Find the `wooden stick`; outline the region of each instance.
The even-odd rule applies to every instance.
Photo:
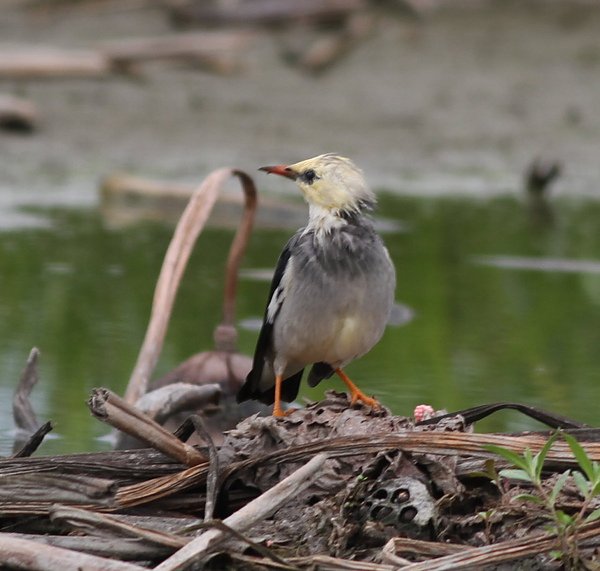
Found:
[[[2,532],[2,536],[7,539],[12,538],[26,540],[37,544],[41,543],[75,552],[82,552],[101,557],[126,561],[138,561],[161,560],[170,554],[174,550],[163,546],[142,542],[138,539],[124,538],[111,538],[108,542],[106,537],[86,536],[45,535],[11,533]]]
[[[113,532],[116,536],[123,535],[151,542],[162,546],[179,549],[189,542],[189,538],[181,537],[173,534],[146,528],[122,521],[115,517],[78,508],[56,505],[51,508],[50,516],[52,520],[64,522],[76,529],[81,530],[93,529]]]
[[[0,560],[3,566],[14,567],[31,571],[80,571],[84,569],[88,571],[142,571],[146,568],[135,565],[73,551],[11,536],[0,535]]]
[[[94,389],[88,403],[89,408],[94,416],[116,428],[146,442],[167,455],[189,466],[206,463],[206,458],[194,448],[182,442],[166,429],[107,389]]]
[[[30,433],[34,433],[40,428],[40,424],[37,418],[29,399],[32,390],[37,383],[39,379],[37,364],[40,353],[38,349],[34,347],[31,350],[13,397],[13,415],[15,424],[17,428]]]
[[[206,488],[206,493],[204,519],[205,522],[212,520],[219,490],[219,463],[218,452],[211,435],[203,423],[202,418],[198,415],[194,415],[189,418],[193,424],[196,431],[203,439],[207,443],[209,454],[209,465]]]
[[[43,441],[45,437],[54,427],[51,421],[48,421],[41,426],[23,445],[19,450],[12,455],[12,458],[22,458],[31,456],[37,449]]]
[[[241,30],[236,31],[209,31],[182,33],[149,38],[138,38],[112,41],[102,44],[101,51],[112,60],[127,63],[151,60],[193,57],[212,56],[239,51],[244,48],[253,34]]]
[[[200,385],[181,382],[177,382],[158,388],[147,393],[135,404],[136,408],[161,424],[171,416],[184,411],[196,411],[210,404],[218,404],[222,391],[221,387],[217,383]]]
[[[252,179],[241,171],[229,168],[222,168],[211,173],[194,193],[181,217],[167,251],[155,290],[150,320],[142,346],[125,394],[125,400],[129,403],[135,403],[147,390],[149,380],[158,360],[166,333],[176,294],[193,247],[209,216],[217,199],[219,193],[226,180],[235,175],[241,180],[245,194],[252,193],[257,196]],[[240,227],[238,234],[245,229]]]
[[[320,571],[399,571],[399,567],[394,565],[374,563],[363,561],[355,561],[337,558],[325,555],[316,555],[306,557],[290,558],[289,561],[300,565],[309,566],[308,569],[317,569]]]
[[[414,553],[431,557],[440,557],[465,551],[465,546],[463,545],[432,541],[426,541],[402,537],[396,537],[389,540],[382,549],[381,554],[381,558],[384,563],[396,564],[397,553]]]
[[[26,78],[83,77],[99,78],[104,77],[113,72],[113,65],[108,57],[93,51],[85,51],[63,50],[48,47],[41,49],[28,47],[17,49],[0,51],[0,78],[22,79]]]
[[[233,9],[208,3],[189,3],[178,0],[167,0],[167,4],[171,9],[174,19],[181,22],[200,21],[205,25],[241,24],[246,25],[269,24],[279,24],[295,20],[308,21],[336,22],[352,12],[365,8],[367,4],[364,0],[304,0],[300,2],[293,0],[257,0],[236,4]]]
[[[327,459],[327,454],[318,454],[309,462],[300,468],[266,492],[224,520],[226,525],[240,532],[247,529],[270,515],[292,498],[298,495],[312,484],[317,478]],[[205,532],[197,537],[157,567],[154,571],[174,571],[184,569],[188,564],[201,558],[212,548],[227,536],[223,531],[216,529]]]

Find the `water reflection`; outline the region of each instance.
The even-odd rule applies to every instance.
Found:
[[[407,224],[411,232],[386,234],[386,241],[398,270],[398,301],[415,313],[402,327],[390,327],[381,342],[368,356],[348,366],[348,373],[398,414],[407,414],[422,401],[451,410],[494,401],[509,400],[535,404],[595,425],[598,419],[596,403],[600,396],[600,274],[587,270],[600,260],[599,203],[561,202],[554,204],[554,223],[549,229],[530,224],[525,206],[509,198],[480,201],[457,199],[425,200],[383,197],[380,211],[384,217]],[[40,420],[54,419],[58,437],[46,442],[42,453],[90,450],[107,446],[96,439],[107,429],[91,418],[84,404],[92,387],[105,386],[121,392],[134,364],[147,321],[154,284],[172,230],[157,224],[144,224],[125,230],[108,230],[95,212],[54,211],[49,214],[53,227],[10,231],[0,234],[0,439],[0,454],[10,453],[12,421],[9,398],[32,345],[41,348],[41,383],[34,391],[34,404]],[[212,331],[219,319],[223,266],[231,235],[229,231],[210,229],[203,235],[193,255],[179,295],[157,374],[163,374],[191,355],[213,346]],[[271,268],[289,231],[272,230],[255,233],[244,267]],[[247,322],[261,313],[267,293],[267,284],[251,273],[239,285],[238,318]],[[473,260],[518,260],[523,258],[566,260],[573,271],[523,271],[510,263],[474,264]],[[505,413],[481,426],[487,430],[518,430],[537,426],[514,413]],[[239,350],[250,355],[254,347],[256,331],[241,328]],[[343,388],[334,380],[313,389],[303,388],[302,396],[320,398],[325,387]]]

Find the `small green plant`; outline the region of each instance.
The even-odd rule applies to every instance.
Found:
[[[532,485],[534,493],[523,493],[514,497],[512,501],[525,501],[542,507],[550,521],[548,531],[556,534],[560,543],[560,549],[552,552],[552,556],[563,561],[567,569],[576,569],[580,567],[581,561],[578,551],[576,536],[581,525],[600,519],[600,508],[588,513],[592,500],[600,494],[600,464],[590,459],[585,450],[574,437],[565,433],[555,432],[535,456],[528,448],[520,455],[501,446],[490,445],[486,448],[502,457],[512,464],[515,468],[499,470],[498,474],[501,478],[525,481]],[[561,435],[565,439],[575,458],[580,470],[568,470],[559,475],[550,491],[543,486],[542,471],[547,455],[555,442]],[[568,514],[557,507],[557,500],[569,477],[572,477],[583,499],[580,510],[574,514]]]

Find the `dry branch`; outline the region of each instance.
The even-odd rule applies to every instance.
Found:
[[[238,31],[233,32],[213,31],[186,33],[150,38],[144,38],[120,40],[103,44],[101,50],[115,65],[128,66],[140,62],[160,60],[184,60],[192,62],[214,72],[225,74],[235,71],[239,66],[238,55],[252,37],[250,33]]]
[[[113,72],[113,65],[108,57],[98,52],[88,51],[63,50],[49,47],[41,48],[22,47],[0,50],[0,79],[54,78],[59,77],[75,77],[98,78],[106,77]]]
[[[350,16],[342,29],[322,35],[312,42],[299,58],[297,64],[303,68],[313,73],[321,72],[338,61],[360,42],[373,32],[375,25],[375,19],[373,15],[366,13],[357,13]]]
[[[34,347],[31,350],[13,397],[13,415],[16,427],[29,433],[34,433],[40,428],[40,424],[37,418],[29,399],[32,389],[37,383],[39,379],[37,364],[39,356],[39,350]]]
[[[78,508],[57,505],[52,508],[50,515],[53,521],[63,522],[78,530],[101,532],[109,531],[117,537],[121,535],[139,539],[165,547],[178,549],[187,544],[189,540],[173,534],[146,528],[123,521],[113,516],[101,514]]]
[[[362,561],[354,561],[323,555],[317,555],[315,556],[296,558],[290,558],[289,561],[306,567],[311,570],[316,568],[319,571],[398,571],[398,567],[393,565],[373,563]]]
[[[411,553],[431,557],[439,557],[463,552],[466,548],[462,545],[447,543],[427,541],[420,540],[402,537],[394,537],[383,548],[381,554],[382,561],[396,566],[398,559],[398,553]]]
[[[197,410],[209,404],[218,404],[221,393],[221,387],[217,384],[205,384],[201,386],[181,382],[177,382],[156,389],[144,395],[136,404],[136,408],[161,424],[164,419],[180,412]]]
[[[3,565],[31,571],[80,571],[84,569],[88,571],[143,571],[144,568],[132,564],[99,557],[39,543],[12,536],[0,534],[0,560]]]
[[[272,514],[290,499],[296,496],[309,487],[318,476],[327,458],[327,454],[318,454],[313,459],[269,490],[224,520],[224,524],[239,532],[243,531]],[[182,570],[190,563],[199,559],[205,555],[216,545],[227,536],[223,531],[217,529],[207,531],[193,540],[157,567],[155,571],[171,571]]]
[[[38,448],[47,434],[55,428],[50,420],[41,426],[22,446],[18,451],[13,454],[12,458],[22,458],[31,456]],[[14,444],[18,444],[16,440]]]
[[[177,0],[167,0],[167,4],[171,7],[173,18],[180,22],[186,23],[192,21],[215,25],[231,24],[254,25],[261,24],[265,25],[278,24],[285,22],[300,21],[336,22],[350,14],[366,7],[367,3],[363,0],[304,0],[300,3],[296,0],[258,0],[238,2],[228,7],[225,3],[217,4],[196,3]]]
[[[59,474],[47,472],[41,471],[3,476],[0,488],[0,515],[5,515],[11,513],[47,513],[50,505],[55,503],[93,506],[97,509],[109,509],[114,507],[114,496],[117,486],[113,480],[73,474]]]
[[[88,403],[91,411],[97,418],[126,433],[148,443],[152,446],[171,457],[189,466],[205,463],[206,459],[194,448],[180,441],[171,433],[147,416],[107,389],[94,389]]]
[[[7,533],[1,535],[8,539],[12,538],[24,540],[40,544],[44,544],[76,552],[81,552],[96,556],[125,561],[137,561],[160,560],[172,553],[172,549],[154,544],[142,543],[137,539],[119,538],[112,538],[108,541],[105,537],[85,536],[47,535]]]

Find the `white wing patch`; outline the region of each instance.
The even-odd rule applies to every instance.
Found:
[[[267,321],[272,324],[273,324],[278,313],[285,299],[292,273],[293,273],[293,258],[291,255],[287,262],[283,275],[279,284],[273,293],[267,309]]]
[[[282,286],[281,285],[276,288],[270,301],[268,306],[267,313],[267,321],[272,324],[283,302],[284,294]]]

